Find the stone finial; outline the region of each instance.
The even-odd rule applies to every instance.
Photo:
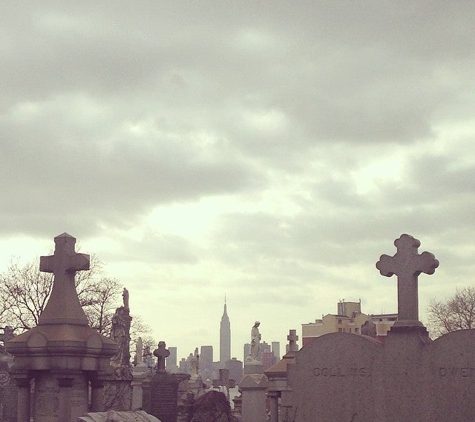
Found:
[[[75,275],[77,271],[88,270],[90,261],[89,255],[76,253],[75,248],[76,239],[68,234],[64,233],[54,238],[55,244],[55,250],[53,256],[44,256],[40,257],[40,271],[54,273],[54,280],[51,295],[47,304],[40,316],[38,324],[59,324],[88,325],[88,320],[80,304],[75,285]]]
[[[422,272],[430,275],[434,273],[439,264],[438,260],[430,252],[424,252],[418,255],[418,248],[421,242],[410,235],[404,234],[394,242],[398,252],[394,256],[382,255],[376,265],[377,268],[383,276],[391,277],[395,273],[398,280],[398,320],[394,326],[423,326],[419,320],[418,309],[418,277]]]

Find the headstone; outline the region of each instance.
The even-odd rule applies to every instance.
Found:
[[[163,422],[177,422],[178,406],[178,382],[175,376],[166,372],[157,372],[152,378],[150,385],[150,398],[148,412],[158,418]]]
[[[157,350],[156,348],[153,353],[157,358],[157,372],[165,372],[165,362],[166,358],[170,355],[170,351],[166,348],[166,344],[164,341],[160,341],[158,344]]]
[[[419,241],[406,234],[395,242],[398,251],[395,257],[382,256],[376,267],[386,276],[392,273],[398,275],[398,297],[403,319],[400,324],[392,327],[385,342],[381,343],[370,337],[347,333],[334,333],[321,336],[296,353],[295,364],[288,367],[289,384],[292,389],[292,403],[295,414],[295,422],[329,422],[337,421],[360,422],[468,422],[474,420],[475,410],[475,352],[475,330],[463,330],[450,333],[432,342],[418,319],[417,298],[417,276],[423,272],[432,274],[439,263],[430,253],[417,254]]]
[[[157,348],[153,353],[157,358],[158,361],[155,373],[150,380],[145,380],[143,384],[143,406],[144,410],[158,418],[163,422],[177,422],[178,408],[178,386],[179,382],[175,375],[167,373],[165,369],[165,360],[171,354],[166,348],[166,342],[160,341]]]
[[[384,394],[376,394],[378,390],[383,388],[380,371],[384,361],[380,343],[361,336],[345,333],[332,333],[317,338],[297,352],[295,365],[289,365],[288,370],[289,382],[292,388],[293,407],[296,413],[296,421],[338,421],[369,422],[384,421]]]

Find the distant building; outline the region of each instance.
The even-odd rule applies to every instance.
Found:
[[[209,345],[210,346],[201,346],[200,359],[200,368],[204,368],[211,367],[211,366],[213,362],[213,346]]]
[[[203,381],[208,379],[212,380],[213,368],[213,346],[201,346],[200,356],[199,363],[199,367]]]
[[[272,347],[272,351],[276,360],[276,362],[280,360],[281,359],[280,352],[280,342],[273,342],[271,343]]]
[[[369,335],[383,341],[391,327],[397,319],[397,314],[388,314],[368,315],[361,312],[361,301],[357,302],[346,302],[342,299],[337,305],[337,314],[328,314],[317,320],[314,323],[302,324],[302,342],[304,346],[314,339],[325,334],[337,332],[343,332]]]
[[[265,371],[276,363],[277,361],[273,353],[270,349],[266,349],[268,350],[263,351],[262,355],[262,359],[263,369]]]
[[[231,358],[231,333],[230,322],[229,318],[227,314],[227,308],[226,299],[225,297],[224,310],[221,320],[220,327],[220,366],[225,369],[226,364]]]
[[[170,354],[166,360],[165,361],[166,369],[167,371],[172,373],[177,372],[178,368],[177,363],[177,347],[171,346],[173,347],[168,347]]]
[[[246,358],[250,355],[251,346],[250,343],[245,343],[243,349],[243,359],[245,362]]]
[[[243,362],[233,357],[232,359],[227,362],[227,368],[229,371],[229,378],[235,380],[238,384],[242,378],[243,374]]]
[[[182,373],[188,373],[188,366],[187,362],[185,358],[183,358],[180,360],[179,367],[179,372]]]

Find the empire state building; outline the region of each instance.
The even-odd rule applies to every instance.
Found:
[[[227,314],[227,308],[226,299],[225,297],[224,310],[221,320],[220,327],[220,367],[225,368],[227,363],[231,358],[231,335],[230,322],[229,318]]]

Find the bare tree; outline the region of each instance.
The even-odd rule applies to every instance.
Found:
[[[457,289],[453,296],[444,301],[431,300],[428,309],[429,327],[431,331],[436,337],[454,331],[464,329],[470,329],[475,328],[475,287],[467,287],[465,288]]]
[[[117,300],[120,296],[121,290],[121,286],[117,280],[103,277],[97,280],[88,280],[87,286],[82,286],[80,298],[80,302],[88,318],[90,326],[95,329],[101,334],[105,335],[109,335],[111,327],[112,319],[116,305]]]
[[[30,329],[38,324],[38,319],[45,307],[52,289],[53,281],[53,274],[39,271],[39,264],[38,259],[26,264],[20,264],[18,259],[12,259],[5,273],[0,274],[0,315],[2,324],[12,326],[19,332]],[[96,256],[91,255],[90,271],[77,272],[75,281],[79,299],[92,327],[97,329],[101,333],[108,333],[110,328],[110,321],[115,307],[114,303],[121,293],[120,284],[116,280],[102,277],[103,265]]]
[[[136,346],[138,338],[141,337],[143,342],[143,347],[147,346],[147,345],[151,347],[151,350],[153,350],[153,346],[157,346],[154,340],[151,336],[151,329],[148,325],[144,323],[142,317],[139,315],[132,315],[132,319],[130,332],[131,342],[130,349],[134,351],[136,350]]]

